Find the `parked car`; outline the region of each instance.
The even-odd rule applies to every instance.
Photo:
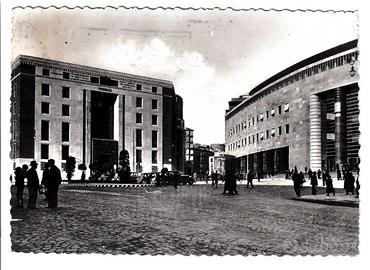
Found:
[[[188,185],[186,184],[191,185],[196,181],[191,177],[192,176],[187,175],[181,175],[179,179],[179,183],[177,184]]]

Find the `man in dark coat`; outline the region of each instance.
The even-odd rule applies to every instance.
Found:
[[[247,188],[249,187],[249,183],[253,189],[254,188],[253,184],[253,180],[254,174],[252,170],[250,170],[247,175]]]
[[[47,192],[47,181],[49,177],[48,175],[49,173],[49,163],[46,163],[43,172],[42,176],[41,185],[45,187],[45,194],[46,200],[48,195]]]
[[[27,171],[26,175],[27,181],[27,187],[29,192],[28,203],[28,208],[32,208],[32,209],[36,208],[36,204],[39,187],[39,180],[38,175],[36,169],[38,165],[38,164],[35,160],[31,161],[30,166],[31,168]]]
[[[333,185],[332,179],[330,175],[329,174],[326,180],[326,192],[328,197],[330,193],[333,193],[334,197],[335,195],[335,191]]]
[[[313,172],[313,174],[311,178],[311,183],[310,183],[312,187],[312,195],[317,195],[317,190],[318,182],[316,174],[316,172]]]
[[[297,171],[294,171],[292,175],[292,179],[294,184],[294,190],[298,198],[299,197],[300,197],[301,182],[301,178],[298,173]]]
[[[312,172],[311,167],[308,171],[308,176],[309,180],[310,180],[312,176]]]
[[[24,183],[25,175],[24,175],[21,167],[16,167],[14,172],[15,176],[16,195],[17,199],[17,207],[23,208],[23,199]]]
[[[229,170],[227,170],[225,171],[224,180],[224,190],[222,194],[226,194],[227,190],[230,194],[230,183],[231,179],[230,178],[230,174]]]
[[[237,177],[235,173],[233,172],[235,171],[231,171],[230,174],[230,194],[233,195],[235,194],[236,196],[238,193],[238,192],[236,188],[237,188]]]
[[[56,208],[58,205],[58,192],[59,186],[61,183],[61,173],[59,169],[55,164],[55,162],[53,159],[49,159],[48,162],[49,167],[49,171],[47,174],[46,183],[48,203],[48,208]]]
[[[353,196],[354,194],[354,187],[355,179],[352,173],[348,171],[346,171],[344,175],[344,188],[346,192],[346,195],[350,194],[348,193],[351,192]]]
[[[323,179],[323,186],[327,185],[326,184],[326,180],[329,174],[328,170],[325,170],[323,174],[322,181]]]

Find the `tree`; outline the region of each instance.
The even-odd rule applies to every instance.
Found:
[[[65,170],[67,174],[68,183],[69,182],[70,182],[74,172],[75,171],[76,163],[75,157],[69,156],[66,160],[66,165]]]

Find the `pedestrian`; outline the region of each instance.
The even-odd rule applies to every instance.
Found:
[[[14,172],[15,176],[16,197],[17,199],[17,207],[22,208],[23,208],[23,200],[24,182],[25,176],[23,172],[21,167],[16,167]]]
[[[217,169],[215,173],[214,180],[215,188],[218,188],[218,183],[219,175]]]
[[[289,179],[290,177],[290,171],[288,168],[285,172],[285,179]]]
[[[235,171],[231,171],[230,174],[230,189],[229,193],[232,195],[238,195],[238,192],[236,188],[237,188],[237,177],[234,172]]]
[[[36,208],[36,204],[39,187],[39,180],[38,175],[36,169],[38,165],[38,163],[34,160],[30,162],[30,170],[29,168],[26,175],[27,181],[27,186],[29,194],[28,201],[28,208],[32,209]]]
[[[177,186],[180,179],[180,174],[181,176],[180,172],[176,171],[174,173],[173,181],[173,185],[176,190],[177,188]]]
[[[338,163],[336,163],[336,168],[337,176],[337,180],[341,180],[342,179],[341,174],[340,167]]]
[[[299,172],[294,171],[292,175],[292,179],[294,184],[294,190],[296,194],[297,197],[300,197],[301,181],[301,179],[298,173]]]
[[[359,176],[357,176],[356,183],[356,194],[355,198],[359,198],[360,183],[359,182]]]
[[[322,173],[321,169],[318,169],[317,174],[318,179],[321,179]]]
[[[322,175],[323,183],[322,185],[325,186],[326,184],[326,179],[327,179],[329,174],[328,170],[324,170],[323,177]]]
[[[310,183],[312,187],[312,195],[317,195],[317,191],[318,181],[316,174],[316,172],[313,172],[313,174],[311,178],[311,183]]]
[[[306,165],[305,168],[305,173],[307,173],[308,169]]]
[[[251,184],[251,188],[254,188],[253,183],[253,175],[254,177],[253,173],[254,174],[252,170],[250,170],[247,175],[247,189],[249,186],[249,184]]]
[[[308,171],[308,176],[309,180],[310,180],[312,176],[312,171],[310,167]]]
[[[352,173],[353,172],[346,171],[344,175],[344,188],[346,192],[346,195],[350,194],[348,193],[351,192],[353,196],[354,194],[354,187],[355,179]]]
[[[258,168],[257,173],[257,179],[259,183],[260,181],[260,180],[262,177],[261,169],[260,171]]]
[[[46,163],[45,166],[42,176],[41,184],[44,188],[45,186],[45,194],[46,200],[48,200],[47,195],[48,197],[47,192],[47,181],[49,177],[48,175],[49,173],[49,163]]]
[[[212,182],[212,186],[214,186],[216,183],[218,175],[217,174],[217,170],[216,172],[212,172],[211,177]]]
[[[223,195],[227,194],[228,191],[230,194],[230,174],[229,170],[225,170],[224,179],[224,189],[222,194],[225,194]]]
[[[49,169],[48,170],[46,183],[48,203],[48,208],[56,208],[58,205],[58,192],[59,186],[61,183],[62,178],[61,177],[61,173],[59,169],[55,164],[55,162],[52,158],[48,160],[48,165]]]
[[[329,174],[326,180],[326,192],[328,197],[330,193],[333,193],[333,196],[335,196],[335,191],[333,185],[332,179],[330,175]]]

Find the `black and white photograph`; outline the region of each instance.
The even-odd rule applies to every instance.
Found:
[[[45,5],[31,4],[9,5],[6,16],[10,22],[5,40],[9,48],[2,56],[1,99],[2,187],[2,252],[7,251],[13,259],[37,257],[33,261],[43,265],[43,257],[49,260],[43,267],[52,267],[51,258],[81,256],[86,259],[105,254],[125,265],[125,258],[140,260],[155,255],[165,258],[205,258],[232,259],[281,257],[330,258],[348,258],[353,260],[364,254],[359,244],[365,241],[360,233],[364,204],[362,199],[367,195],[366,135],[367,88],[361,83],[367,73],[362,67],[362,56],[368,48],[362,45],[360,13],[356,5],[351,8],[272,8],[244,3],[242,7],[198,5],[194,8],[184,5],[135,5],[131,3],[83,5],[73,4],[64,5],[56,1]],[[6,262],[8,269],[19,269],[14,261]],[[332,260],[332,268],[342,268]]]

